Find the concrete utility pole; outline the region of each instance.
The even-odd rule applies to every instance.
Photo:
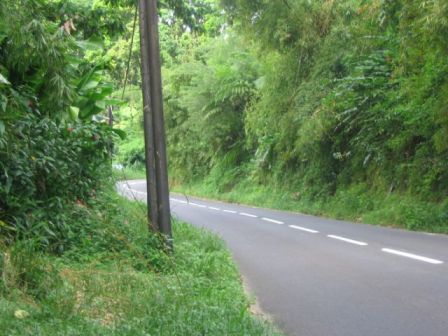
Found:
[[[139,5],[141,60],[143,103],[144,119],[147,190],[148,219],[151,223],[153,229],[163,234],[170,240],[172,239],[171,230],[171,223],[167,166],[162,90],[159,40],[158,35],[158,23],[157,0],[139,0]]]

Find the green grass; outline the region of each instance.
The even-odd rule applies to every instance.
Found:
[[[306,192],[299,192],[276,186],[261,186],[246,180],[242,180],[231,187],[222,188],[211,180],[207,180],[183,185],[175,184],[171,190],[181,193],[226,201],[276,209],[301,212],[314,215],[365,223],[439,233],[448,233],[448,199],[440,203],[425,202],[409,195],[393,194],[382,192],[375,192],[363,185],[356,185],[340,190],[333,196],[310,197]]]
[[[121,170],[115,169],[113,170],[114,178],[117,180],[129,180],[142,179],[146,179],[146,172],[144,168],[145,167],[135,166],[128,166]]]
[[[299,192],[276,185],[260,185],[244,179],[234,183],[225,183],[225,187],[216,182],[214,178],[207,178],[193,183],[179,184],[172,184],[171,189],[175,192],[196,196],[275,209],[295,211],[320,216],[357,222],[422,231],[448,234],[448,198],[443,203],[427,202],[408,194],[388,193],[381,191],[373,191],[366,186],[361,184],[338,190],[333,196],[310,197],[306,192]],[[126,168],[123,175],[130,179],[145,179],[145,173],[142,168]]]
[[[320,216],[357,222],[422,231],[448,234],[448,198],[443,203],[427,202],[408,194],[388,193],[381,191],[373,191],[366,186],[361,184],[338,190],[333,196],[319,196],[310,197],[306,192],[300,192],[276,185],[260,185],[245,179],[236,182],[216,183],[216,177],[212,176],[192,183],[178,184],[171,184],[172,191],[189,195],[276,209],[294,211]],[[126,168],[121,175],[131,179],[145,179],[145,173],[142,168]]]
[[[97,231],[79,239],[71,249],[60,257],[38,251],[32,241],[22,241],[8,246],[0,243],[0,329],[2,335],[180,335],[279,335],[272,325],[250,313],[250,303],[243,290],[238,271],[221,239],[210,233],[176,221],[173,226],[175,249],[171,256],[163,253],[157,238],[147,232],[142,205],[117,197],[110,192],[101,196],[98,202],[102,205],[86,209],[96,223]]]

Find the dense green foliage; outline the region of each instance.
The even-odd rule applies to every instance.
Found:
[[[277,190],[295,204],[297,209],[370,221],[374,212],[375,222],[404,225],[412,229],[426,229],[446,232],[448,213],[448,125],[447,96],[448,4],[443,0],[420,1],[414,0],[272,1],[223,0],[208,20],[220,34],[184,34],[162,45],[177,51],[172,59],[164,64],[164,82],[170,165],[173,185],[200,185],[199,190],[215,196],[233,190]],[[226,14],[227,23],[217,20]],[[241,195],[240,199],[248,199],[251,195]],[[386,219],[380,219],[382,208]],[[134,142],[134,158],[138,147]]]
[[[121,106],[123,113],[136,110],[133,100],[140,102],[137,49],[133,49],[129,79],[132,84],[126,93],[127,107],[123,105],[114,89],[122,89],[134,16],[133,0],[5,0],[0,3],[0,334],[11,335],[148,335],[273,335],[278,333],[267,323],[253,316],[236,268],[222,241],[210,234],[177,222],[174,227],[175,251],[168,251],[165,238],[148,230],[145,205],[122,199],[116,194],[111,165],[117,139],[124,136],[123,130],[111,128],[108,112]],[[167,40],[170,32],[202,31],[201,21],[210,11],[210,3],[206,1],[185,2],[176,0],[167,0],[161,3],[169,28],[164,35]],[[129,136],[135,143],[142,130],[138,127],[136,131],[130,131]],[[142,117],[131,114],[127,125],[139,123]],[[166,49],[164,56],[166,62],[175,57],[175,51]]]
[[[0,236],[10,244],[18,238],[38,237],[42,248],[61,253],[70,248],[71,240],[80,233],[71,221],[79,204],[88,204],[95,200],[97,191],[110,174],[112,156],[114,152],[114,140],[125,133],[108,125],[108,108],[116,108],[123,104],[119,94],[114,94],[114,88],[121,92],[126,76],[132,87],[126,97],[135,96],[140,110],[138,46],[138,34],[131,49],[130,71],[127,77],[128,51],[134,25],[135,1],[107,0],[86,1],[82,0],[7,0],[0,3]],[[161,30],[162,41],[169,41],[172,34],[180,39],[164,49],[163,60],[168,63],[181,52],[177,45],[188,48],[188,43],[181,42],[181,37],[191,31],[204,31],[204,21],[212,11],[212,1],[199,0],[188,3],[176,0],[160,1],[165,24]],[[129,161],[142,162],[141,144]],[[130,139],[143,136],[138,126],[136,131],[129,131]],[[135,110],[135,105],[130,102],[123,110]]]
[[[448,233],[448,3],[443,0],[282,0],[161,0],[159,4],[167,134],[172,184],[182,190],[231,200],[416,229]],[[163,240],[148,231],[139,204],[129,204],[109,191],[112,158],[137,169],[144,161],[140,84],[138,28],[133,39],[135,0],[2,0],[0,6],[0,329],[10,334],[133,335],[157,334],[166,335],[266,335],[276,332],[250,315],[236,269],[218,238],[180,223],[174,226],[175,249],[172,255],[164,254]],[[106,109],[112,108],[120,130],[108,126]],[[117,149],[114,143],[125,129],[129,137]]]
[[[102,179],[109,171],[114,131],[99,117],[107,105],[116,102],[107,98],[113,91],[112,85],[106,82],[102,64],[88,59],[87,55],[98,50],[100,41],[86,40],[101,35],[106,39],[121,31],[114,9],[105,7],[101,10],[77,1],[3,1],[0,5],[0,170],[0,239],[10,243],[15,239],[36,238],[41,247],[60,253],[69,248],[72,240],[79,235],[79,227],[72,225],[72,219],[78,212],[76,204],[84,204],[94,198]],[[83,19],[73,22],[74,17]]]
[[[226,37],[222,51],[213,47],[214,41],[208,43],[216,55],[207,55],[205,67],[217,77],[219,91],[204,78],[206,71],[200,69],[197,76],[187,62],[189,74],[181,73],[189,82],[176,95],[182,106],[175,111],[187,110],[190,116],[182,126],[206,141],[211,152],[224,156],[206,137],[220,138],[215,135],[223,125],[229,126],[229,113],[225,113],[215,122],[209,122],[207,128],[200,124],[209,117],[209,110],[218,101],[235,112],[239,112],[241,134],[229,134],[232,143],[246,159],[251,171],[261,180],[267,176],[281,181],[287,174],[299,189],[307,189],[314,194],[333,194],[339,186],[365,182],[376,188],[394,191],[409,191],[427,199],[441,200],[448,188],[446,134],[446,43],[444,16],[447,6],[437,1],[368,2],[346,1],[300,1],[280,2],[224,1],[244,38],[256,41],[251,48],[261,64],[261,69],[254,73],[254,60],[244,69],[238,69],[235,64],[244,62],[240,56],[248,50],[231,41],[231,48],[225,46]],[[235,90],[223,94],[241,94],[241,100],[252,103],[232,106],[221,96],[228,86]],[[175,167],[189,168],[175,151],[171,161]],[[258,90],[239,90],[239,84],[247,78],[247,89],[255,88],[255,80],[262,82]],[[229,77],[225,79],[230,85],[221,84],[219,76],[229,75],[233,69],[241,78]],[[166,80],[176,86],[184,84],[178,77]],[[206,162],[194,159],[190,161],[198,165],[210,164],[208,154]],[[187,139],[172,146],[181,151]],[[183,128],[176,125],[172,132],[181,134]],[[213,62],[218,52],[225,61]],[[207,153],[199,147],[196,156]],[[192,120],[198,128],[185,125]],[[237,146],[244,137],[245,146]],[[199,85],[211,90],[204,93]],[[200,106],[188,105],[185,100]],[[239,53],[235,53],[232,48],[239,48]],[[231,152],[227,146],[225,153]]]

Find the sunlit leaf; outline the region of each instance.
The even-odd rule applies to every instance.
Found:
[[[107,105],[114,106],[122,106],[126,104],[126,101],[118,99],[106,99],[105,101]]]
[[[10,85],[10,83],[0,72],[0,84]]]
[[[82,90],[86,90],[85,91],[95,88],[99,85],[99,82],[97,81],[92,81],[94,80],[87,82],[82,88]]]
[[[80,109],[78,107],[74,106],[70,106],[70,116],[72,120],[76,120],[78,117]]]

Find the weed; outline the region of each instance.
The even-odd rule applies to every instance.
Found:
[[[37,249],[32,241],[17,242],[11,246],[1,245],[0,318],[0,329],[7,335],[190,335],[274,335],[279,334],[270,324],[251,315],[249,309],[250,303],[244,294],[238,272],[223,242],[213,234],[176,221],[173,227],[175,247],[173,255],[162,253],[155,236],[147,231],[145,216],[140,204],[128,201],[109,191],[99,194],[98,203],[83,209],[83,218],[73,219],[73,226],[79,220],[90,223],[91,227],[89,234],[74,240],[70,249],[60,256],[50,255]]]

